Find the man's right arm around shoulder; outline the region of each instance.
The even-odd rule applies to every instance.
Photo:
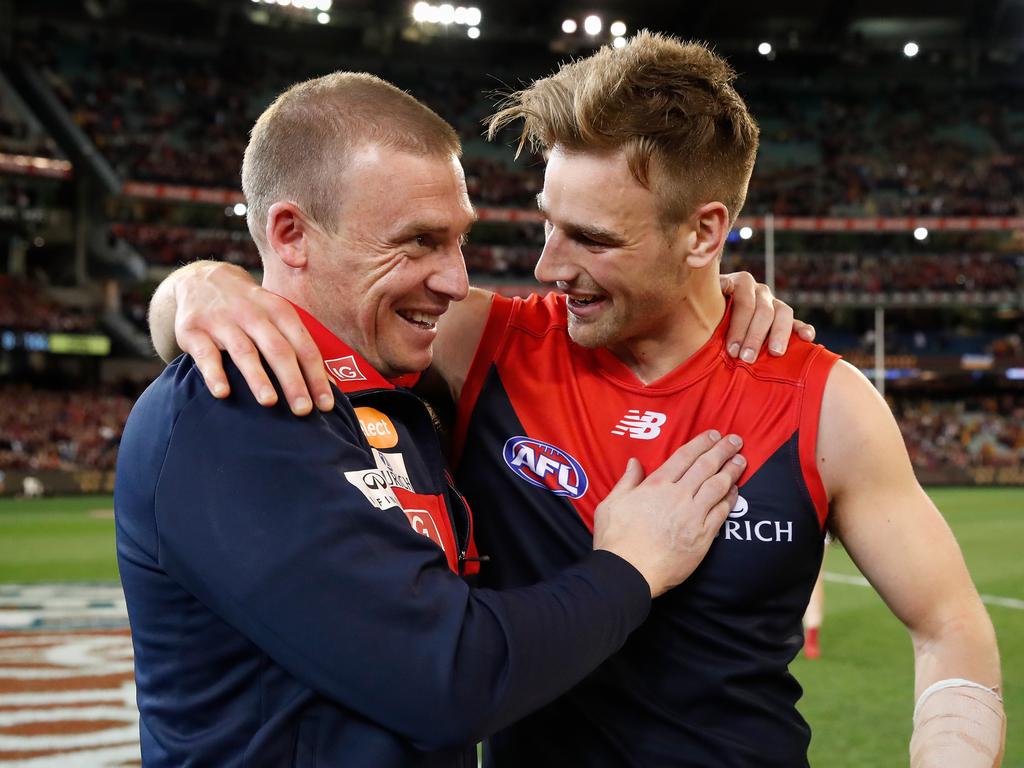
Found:
[[[315,345],[292,306],[286,300],[260,287],[241,267],[219,262],[199,261],[180,268],[163,281],[151,299],[149,317],[153,346],[167,363],[183,351],[193,357],[214,397],[226,397],[230,390],[221,362],[220,351],[227,351],[238,366],[248,387],[263,405],[274,405],[278,399],[263,363],[273,372],[293,413],[303,416],[311,411],[314,401],[320,410],[329,411],[333,406],[332,391]],[[767,339],[771,355],[784,355],[792,331],[806,340],[813,340],[814,328],[794,319],[792,309],[772,296],[767,286],[757,284],[748,272],[722,276],[723,292],[732,297],[733,313],[729,328],[730,354],[756,357],[756,352]],[[487,323],[493,293],[472,287],[466,300],[453,303],[439,321],[432,368],[457,402]]]
[[[684,580],[700,562],[730,509],[743,464],[736,442],[708,432],[697,437],[647,476],[635,460],[596,512],[595,552],[558,576],[531,587],[506,591],[474,590],[449,569],[441,549],[411,528],[401,508],[374,505],[345,475],[374,467],[373,458],[341,410],[297,419],[281,405],[265,409],[249,396],[239,371],[227,363],[228,381],[238,394],[225,403],[203,392],[179,414],[157,485],[156,508],[160,564],[169,575],[296,678],[329,699],[401,734],[425,750],[470,743],[516,720],[571,687],[619,647],[648,614],[651,598]]]
[[[237,366],[247,386],[264,406],[276,405],[278,394],[265,369],[263,359],[276,377],[286,401],[295,415],[307,415],[315,405],[325,413],[334,407],[334,396],[318,349],[290,303],[276,294],[261,288],[249,273],[240,267],[222,262],[196,261],[176,270],[159,285],[150,302],[149,323],[153,346],[163,361],[169,362],[183,352],[192,356],[214,398],[224,398],[231,392],[223,366],[221,352],[226,351]]]

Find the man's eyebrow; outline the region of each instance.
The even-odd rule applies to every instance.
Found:
[[[571,237],[599,242],[610,245],[621,245],[625,242],[621,235],[613,231],[591,224],[566,223],[561,226]],[[545,208],[543,194],[539,192],[536,196],[536,203],[539,211],[548,219],[548,213]]]
[[[620,234],[601,227],[589,224],[581,224],[569,223],[562,226],[563,228],[571,237],[578,239],[584,239],[602,243],[608,245],[622,245],[625,241]]]
[[[400,241],[421,234],[447,235],[452,230],[450,226],[433,221],[425,220],[414,220],[403,225],[395,234],[393,240]],[[474,207],[469,221],[461,234],[465,236],[479,219],[479,215]]]

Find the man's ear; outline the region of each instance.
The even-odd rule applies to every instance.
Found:
[[[307,266],[312,229],[304,214],[295,203],[288,201],[280,201],[271,205],[268,210],[265,237],[271,249],[285,265],[294,269],[301,269]]]
[[[712,263],[721,253],[729,231],[729,212],[724,204],[716,201],[704,204],[696,210],[691,218],[691,230],[688,236],[686,262],[690,268],[701,269]]]

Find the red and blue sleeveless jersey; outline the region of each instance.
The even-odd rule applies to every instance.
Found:
[[[579,560],[591,550],[594,509],[615,484],[632,455],[650,472],[678,447],[708,428],[742,435],[748,465],[739,482],[741,496],[702,564],[684,584],[656,600],[650,617],[617,653],[568,693],[494,737],[486,750],[489,766],[698,766],[705,768],[806,765],[810,730],[795,708],[802,690],[787,668],[802,645],[801,619],[821,562],[828,501],[816,467],[815,448],[821,400],[828,373],[838,357],[819,346],[794,339],[784,358],[761,357],[752,365],[730,358],[724,350],[729,311],[711,338],[693,357],[658,381],[646,386],[609,351],[576,346],[568,336],[565,297],[551,294],[544,298],[494,299],[483,336],[460,399],[455,434],[457,482],[477,510],[477,548],[487,559],[481,575],[490,587],[520,587],[547,578]]]

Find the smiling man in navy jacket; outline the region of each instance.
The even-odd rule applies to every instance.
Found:
[[[234,397],[214,399],[192,358],[180,356],[140,398],[126,426],[119,459],[116,498],[118,560],[132,624],[144,765],[475,766],[474,743],[569,689],[622,644],[648,613],[652,597],[685,580],[702,558],[736,498],[735,482],[744,468],[738,438],[705,431],[645,478],[635,459],[596,511],[594,550],[584,561],[533,587],[499,592],[471,589],[462,577],[475,571],[469,510],[449,481],[429,412],[405,386],[430,364],[437,319],[469,290],[460,244],[474,217],[465,189],[456,134],[438,116],[403,92],[372,76],[340,72],[289,88],[261,117],[253,130],[242,170],[250,226],[264,262],[264,286],[294,303],[339,393],[336,405],[296,420],[285,406],[261,407],[279,393],[250,397],[238,368],[224,360]],[[586,482],[538,446],[526,459],[553,482]],[[256,355],[248,340],[238,339],[233,356]]]

